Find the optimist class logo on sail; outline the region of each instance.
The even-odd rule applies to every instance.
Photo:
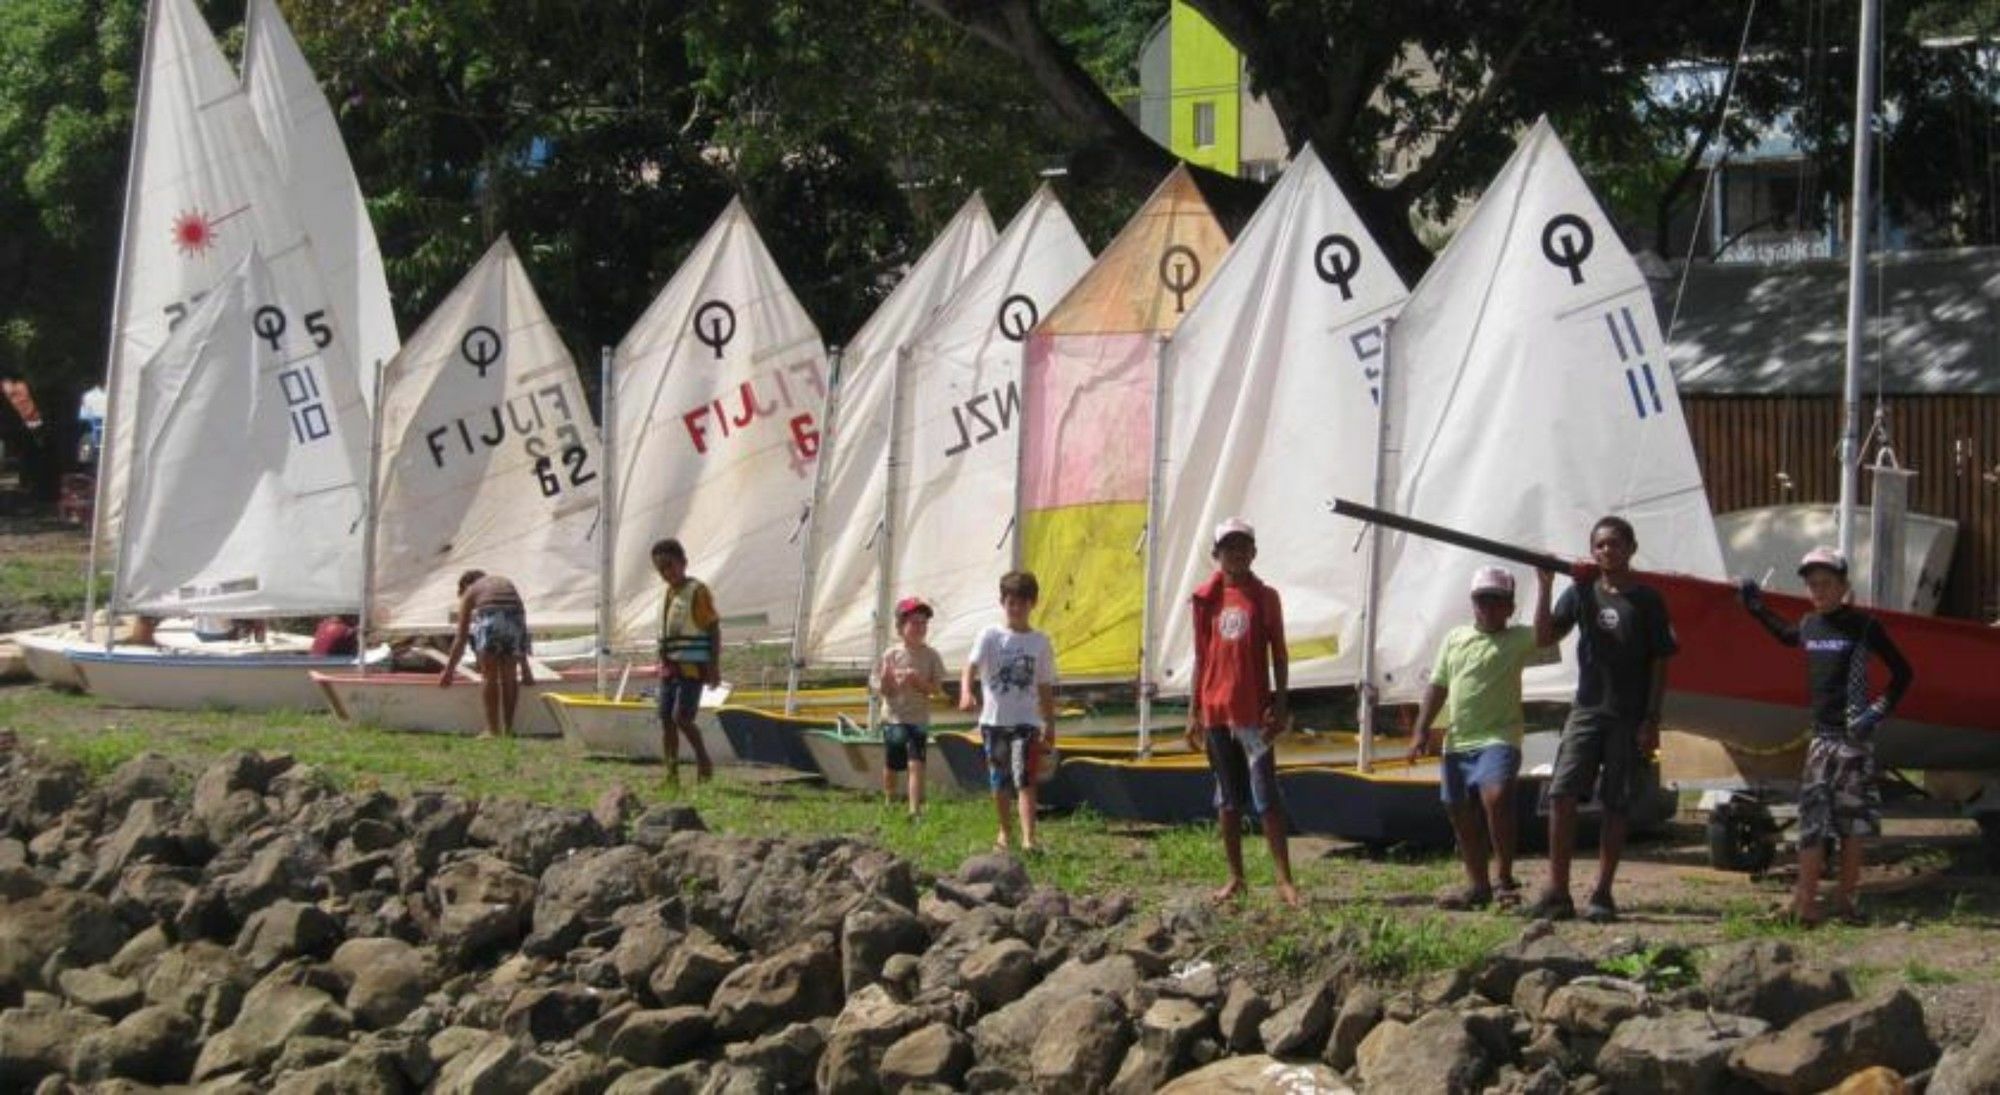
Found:
[[[790,437],[785,440],[791,470],[802,477],[818,453],[820,440],[815,411],[827,398],[827,384],[820,360],[816,357],[768,365],[730,388],[720,376],[713,397],[680,415],[694,453],[704,458],[750,431],[759,420],[783,418]],[[737,311],[722,300],[706,300],[693,311],[689,333],[721,363],[727,360],[725,350],[738,336]]]

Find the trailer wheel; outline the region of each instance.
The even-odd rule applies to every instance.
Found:
[[[1777,847],[1777,827],[1767,811],[1759,804],[1735,801],[1711,813],[1706,829],[1710,865],[1718,869],[1758,874],[1768,869],[1775,858]]]

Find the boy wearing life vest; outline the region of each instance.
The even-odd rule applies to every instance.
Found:
[[[687,554],[678,539],[660,539],[651,549],[652,562],[666,584],[660,625],[658,707],[663,743],[663,757],[670,783],[678,783],[679,738],[685,740],[696,758],[698,780],[706,782],[712,775],[712,766],[695,721],[703,688],[719,684],[721,637],[719,618],[709,587],[687,573]]]

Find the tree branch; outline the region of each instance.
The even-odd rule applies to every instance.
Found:
[[[1527,47],[1538,36],[1544,20],[1554,5],[1542,2],[1531,11],[1521,30],[1487,80],[1446,134],[1436,143],[1420,165],[1393,188],[1409,204],[1422,197],[1435,185],[1457,147],[1483,120],[1486,113],[1512,75]]]

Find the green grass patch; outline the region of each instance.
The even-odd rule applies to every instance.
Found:
[[[32,621],[49,621],[79,617],[86,596],[87,568],[73,555],[64,553],[49,555],[17,555],[0,560],[0,602],[11,619],[23,622],[23,626],[33,626]],[[99,584],[101,589],[108,588],[108,581]]]
[[[1929,965],[1917,959],[1911,959],[1902,967],[1901,974],[1904,981],[1913,985],[1945,985],[1957,983],[1963,979],[1962,973]]]

